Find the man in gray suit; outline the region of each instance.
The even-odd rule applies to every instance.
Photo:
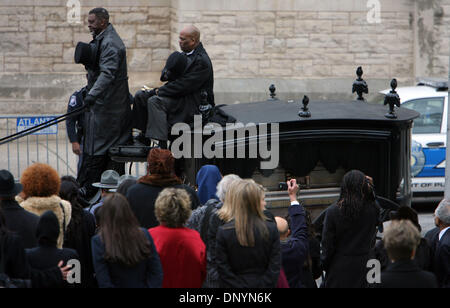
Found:
[[[84,157],[78,180],[82,187],[81,192],[87,198],[92,197],[96,191],[91,184],[100,180],[102,172],[108,169],[112,169],[124,175],[124,164],[112,162],[107,154],[110,147],[128,143],[131,139],[131,96],[129,92],[127,71],[126,50],[125,45],[109,21],[109,14],[105,8],[95,8],[89,12],[88,23],[89,30],[93,36],[93,41],[89,44],[92,48],[93,66],[87,68],[88,76],[87,94],[84,101],[90,107],[85,119],[85,135],[83,151]]]

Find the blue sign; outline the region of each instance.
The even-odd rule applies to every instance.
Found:
[[[20,132],[33,127],[52,120],[56,118],[53,116],[49,116],[51,117],[23,117],[17,118],[16,131]],[[56,134],[58,133],[58,129],[57,124],[53,125],[33,133],[33,135],[43,135]]]
[[[415,177],[445,177],[445,168],[446,152],[446,148],[426,148],[423,149],[425,156],[425,164],[423,170]]]

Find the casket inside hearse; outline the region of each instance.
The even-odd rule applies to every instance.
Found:
[[[225,127],[214,124],[199,125],[191,134],[191,156],[182,158],[182,165],[188,181],[194,184],[197,171],[205,164],[216,164],[224,175],[233,173],[245,178],[252,178],[267,189],[266,197],[267,207],[274,215],[284,215],[289,204],[289,200],[286,190],[280,188],[280,183],[295,177],[300,185],[299,198],[311,212],[313,218],[338,198],[343,175],[349,170],[357,169],[372,177],[377,195],[401,205],[411,205],[410,169],[411,131],[413,119],[419,116],[417,112],[403,108],[395,109],[395,116],[389,113],[389,107],[360,100],[352,101],[332,101],[282,100],[273,97],[265,101],[227,105],[220,108],[226,113],[236,119],[236,123],[228,123]],[[204,148],[198,149],[200,143]]]

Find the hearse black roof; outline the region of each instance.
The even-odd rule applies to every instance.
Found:
[[[223,110],[237,119],[237,121],[245,124],[250,123],[281,123],[307,121],[373,121],[399,124],[406,121],[410,121],[421,115],[417,112],[406,108],[395,108],[397,119],[391,119],[384,117],[389,111],[390,106],[359,101],[310,101],[307,107],[311,113],[311,117],[301,117],[297,114],[302,110],[303,105],[301,101],[289,102],[281,100],[266,100],[268,101],[234,104],[221,107]]]

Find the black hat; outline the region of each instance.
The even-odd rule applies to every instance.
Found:
[[[183,53],[182,53],[175,51],[168,58],[166,62],[166,64],[162,72],[160,80],[163,81],[171,81],[175,80],[182,75],[186,68],[187,64],[187,56]]]
[[[74,59],[75,63],[79,63],[87,66],[92,65],[94,59],[93,52],[91,44],[86,43],[82,42],[78,42],[76,47],[75,50]]]
[[[410,207],[406,206],[400,206],[397,211],[393,211],[389,213],[390,219],[393,220],[410,220],[421,232],[421,227],[419,223],[418,215],[416,211]]]
[[[40,245],[51,246],[56,246],[60,231],[59,221],[55,213],[49,210],[43,213],[39,220],[36,230],[36,237]]]
[[[0,170],[0,197],[13,197],[20,193],[22,191],[23,187],[20,183],[15,183],[13,175],[8,171],[6,170]]]

